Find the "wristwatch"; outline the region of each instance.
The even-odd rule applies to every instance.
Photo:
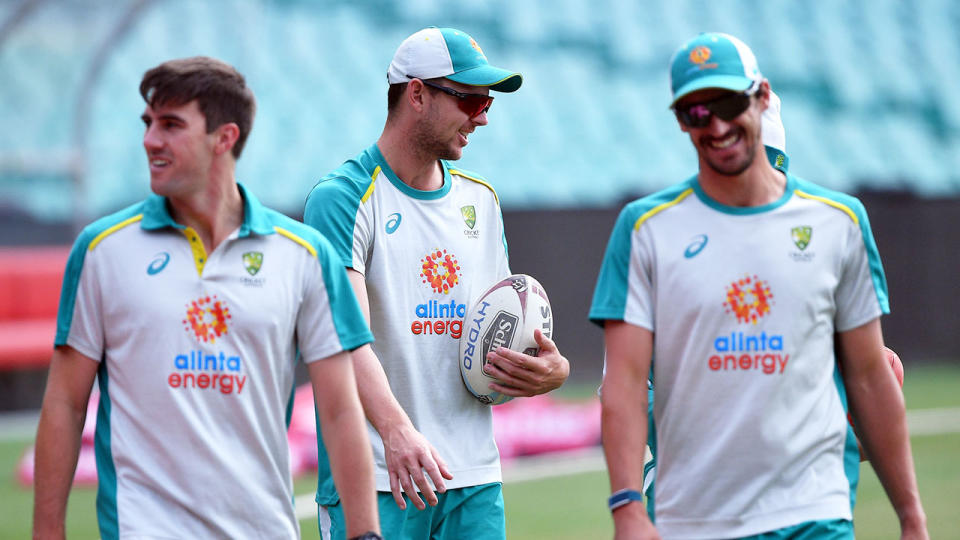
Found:
[[[352,537],[347,540],[383,540],[381,535],[373,531],[369,531],[359,536]]]

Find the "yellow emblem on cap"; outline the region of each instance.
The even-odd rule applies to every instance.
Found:
[[[476,41],[472,38],[470,38],[470,43],[473,48],[482,55],[484,55],[485,56],[482,50]]]
[[[708,47],[704,46],[698,46],[691,51],[689,57],[691,62],[695,64],[703,64],[709,59],[711,55],[711,51]]]

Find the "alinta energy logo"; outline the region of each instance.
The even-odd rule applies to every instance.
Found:
[[[458,284],[460,267],[456,257],[452,254],[448,254],[446,250],[436,249],[421,259],[421,275],[424,283],[428,283],[434,291],[439,293],[448,294],[450,290]]]
[[[214,351],[208,346],[175,355],[173,362],[174,369],[168,377],[167,382],[171,388],[182,389],[213,390],[225,394],[237,394],[241,393],[248,377],[243,373],[243,362],[240,356],[222,351]],[[232,316],[226,302],[214,295],[207,295],[186,304],[186,315],[182,322],[186,331],[194,337],[200,345],[213,345],[221,338],[228,335]]]
[[[767,375],[783,373],[789,360],[789,354],[784,352],[784,338],[782,334],[768,333],[764,330],[760,332],[735,331],[716,337],[713,342],[713,349],[707,360],[707,367],[713,371],[757,371]],[[772,310],[774,296],[771,285],[755,275],[747,275],[727,285],[723,305],[725,312],[734,316],[737,323],[756,327],[760,321],[769,316]]]
[[[187,331],[192,331],[199,342],[213,344],[220,337],[228,333],[228,321],[232,318],[225,302],[218,299],[216,295],[199,298],[187,304],[186,318],[182,321]]]
[[[733,313],[739,323],[751,323],[756,325],[758,320],[770,313],[773,296],[769,284],[755,276],[747,276],[728,285],[726,291],[726,300],[723,304],[727,313]]]
[[[466,304],[453,299],[441,301],[431,298],[415,307],[415,318],[411,324],[411,332],[416,335],[446,334],[455,339],[459,339],[462,332],[462,320],[466,314]],[[461,268],[455,255],[439,248],[435,248],[420,260],[420,277],[423,283],[428,285],[433,293],[447,295],[460,283]]]

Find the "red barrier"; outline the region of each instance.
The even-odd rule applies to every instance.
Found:
[[[57,311],[63,273],[69,253],[69,247],[25,247],[21,248],[0,248],[0,370],[5,370],[46,367],[52,353]]]

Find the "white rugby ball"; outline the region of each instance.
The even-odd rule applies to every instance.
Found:
[[[484,292],[467,313],[463,323],[463,331],[461,335],[459,360],[461,374],[467,389],[480,401],[489,405],[497,405],[509,401],[513,397],[491,390],[489,384],[497,380],[484,372],[487,353],[501,346],[536,357],[540,350],[534,338],[534,330],[539,328],[546,337],[552,337],[552,312],[548,297],[540,283],[529,275],[515,274],[498,281]]]

